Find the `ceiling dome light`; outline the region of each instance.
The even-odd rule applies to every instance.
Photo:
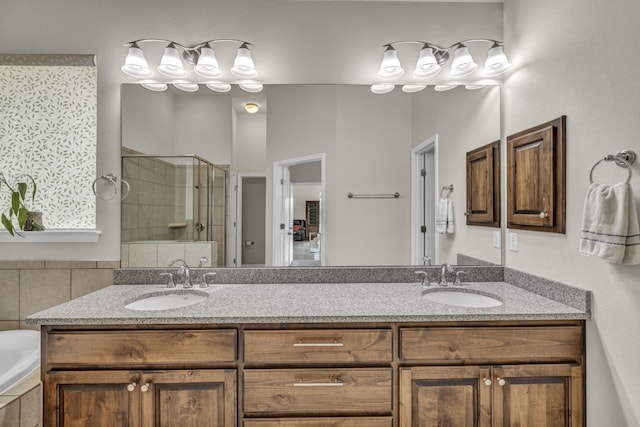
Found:
[[[231,84],[223,82],[210,82],[205,84],[211,90],[224,93],[225,92],[229,92],[231,89]]]
[[[165,91],[168,89],[168,85],[164,83],[153,83],[149,82],[151,83],[141,83],[141,86],[149,90],[159,92]]]
[[[199,90],[199,86],[197,83],[183,82],[175,82],[174,81],[173,86],[182,91],[187,92],[195,92]]]
[[[206,43],[200,50],[200,55],[199,55],[197,63],[194,68],[195,73],[203,77],[214,78],[219,77],[223,74],[219,68],[219,65],[214,52],[209,43]]]
[[[501,74],[505,72],[509,69],[511,65],[508,60],[504,52],[502,47],[495,42],[494,45],[489,49],[486,61],[484,67],[483,71],[483,75],[488,76],[495,76]]]
[[[245,109],[248,113],[253,114],[258,112],[259,111],[259,107],[256,103],[250,102],[249,102],[245,104]]]
[[[142,50],[135,42],[130,45],[124,64],[121,68],[122,72],[129,76],[138,78],[151,76],[152,74],[147,61]]]
[[[433,52],[433,48],[432,48],[425,44],[423,48],[420,51],[419,56],[414,73],[414,76],[418,78],[427,78],[432,77],[436,75],[441,71],[441,67],[438,62]]]
[[[157,68],[160,73],[168,77],[182,77],[186,75],[184,68],[177,49],[175,43],[171,42],[165,49],[160,64]]]
[[[402,86],[402,91],[406,93],[413,93],[418,92],[425,89],[428,86],[425,84],[407,84]]]
[[[254,93],[261,92],[263,89],[263,85],[257,82],[249,81],[244,81],[246,82],[241,82],[237,85],[246,92]]]
[[[397,52],[393,46],[387,44],[387,48],[384,53],[380,68],[377,74],[379,78],[384,79],[393,79],[402,76],[404,73],[403,67],[402,69],[397,53]]]
[[[459,44],[455,51],[454,50],[453,60],[451,65],[450,76],[455,77],[464,77],[469,75],[477,69],[478,65],[474,62],[472,57],[469,52],[468,48],[462,44]]]
[[[375,84],[371,86],[371,92],[375,94],[385,94],[392,91],[395,87],[395,85],[390,83],[384,83],[380,84]]]
[[[233,67],[231,68],[231,72],[235,75],[239,77],[249,78],[257,76],[257,72],[249,49],[247,43],[242,43],[237,52]]]
[[[457,85],[439,84],[441,85],[436,85],[434,86],[434,90],[440,92],[451,90],[457,87]]]

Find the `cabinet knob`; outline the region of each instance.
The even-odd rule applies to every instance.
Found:
[[[131,383],[127,385],[127,389],[129,392],[133,392],[134,391],[136,387],[136,383]]]
[[[471,214],[468,212],[464,212],[464,216],[468,216]]]
[[[506,383],[506,381],[502,378],[497,378],[498,383],[500,386],[504,386]]]
[[[549,216],[550,215],[546,212],[540,212],[539,215],[540,218],[545,219],[543,218],[548,218]]]
[[[490,386],[492,383],[492,381],[491,380],[487,378],[483,378],[483,382],[486,386]]]
[[[141,392],[147,392],[149,390],[150,386],[150,385],[151,384],[147,383],[143,385],[142,385],[140,389],[141,389]]]

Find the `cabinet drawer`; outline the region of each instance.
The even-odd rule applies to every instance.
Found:
[[[550,326],[548,327],[478,327],[470,328],[459,327],[443,328],[400,328],[400,358],[405,361],[419,361],[424,363],[445,364],[462,364],[479,363],[496,364],[509,363],[554,362],[581,363],[582,331],[579,326]]]
[[[330,417],[328,418],[287,418],[265,419],[244,419],[244,427],[392,427],[392,417],[366,417],[338,418]]]
[[[280,364],[287,363],[295,364],[306,363],[337,363],[390,362],[392,358],[392,330],[384,329],[348,330],[332,330],[288,330],[266,331],[244,331],[245,362],[265,364],[274,363]]]
[[[360,368],[356,369],[286,369],[262,370],[250,369],[244,371],[244,409],[246,414],[257,415],[266,414],[309,415],[338,415],[343,414],[386,415],[391,413],[392,401],[392,368],[380,368],[374,369]]]
[[[81,366],[116,367],[121,366],[125,368],[147,367],[154,365],[182,366],[187,365],[195,367],[208,365],[221,362],[234,362],[236,358],[236,331],[232,329],[219,330],[176,330],[158,331],[140,330],[120,331],[54,331],[47,334],[46,341],[47,361],[49,366]]]

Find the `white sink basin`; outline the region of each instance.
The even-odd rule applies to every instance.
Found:
[[[424,298],[437,303],[461,307],[480,308],[496,307],[504,304],[498,299],[488,295],[460,289],[435,289],[433,290],[429,290],[423,293]]]
[[[210,294],[201,291],[191,290],[175,290],[158,293],[144,295],[136,300],[126,305],[125,308],[133,310],[144,311],[152,311],[172,309],[184,307],[206,301]]]

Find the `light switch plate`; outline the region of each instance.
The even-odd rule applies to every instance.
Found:
[[[509,247],[511,251],[518,251],[518,234],[513,232],[510,232],[509,235]]]
[[[501,246],[501,232],[499,231],[493,231],[493,247],[496,248],[500,248]]]

